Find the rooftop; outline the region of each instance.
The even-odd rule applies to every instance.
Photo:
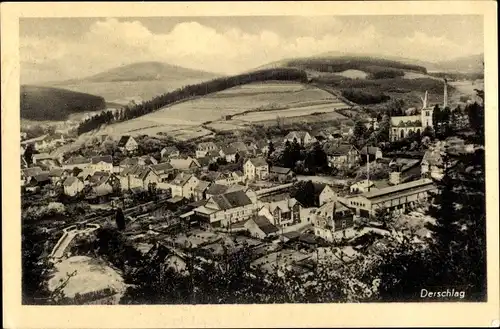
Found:
[[[362,194],[365,198],[369,199],[381,197],[389,194],[406,191],[406,190],[414,188],[432,185],[434,182],[430,179],[419,179],[421,180],[412,181],[405,183],[376,190],[376,191],[367,192]]]
[[[235,191],[220,195],[216,195],[212,197],[213,201],[218,205],[221,210],[225,210],[233,208],[241,207],[246,206],[253,203],[244,191]]]

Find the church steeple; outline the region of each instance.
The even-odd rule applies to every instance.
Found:
[[[422,105],[422,109],[428,108],[427,107],[428,95],[428,91],[426,91],[425,94],[424,98],[421,97],[422,103],[423,103]]]

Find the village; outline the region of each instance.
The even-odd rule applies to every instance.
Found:
[[[219,259],[223,252],[234,253],[246,246],[252,249],[251,267],[266,272],[294,271],[303,276],[311,275],[315,264],[344,264],[355,259],[368,248],[380,248],[395,227],[401,232],[411,232],[416,245],[424,245],[429,233],[425,224],[433,219],[424,215],[436,188],[434,181],[442,178],[446,152],[470,153],[476,150],[455,135],[442,140],[431,139],[426,133],[442,124],[433,122],[432,107],[428,106],[426,92],[419,115],[392,116],[384,128],[384,119],[372,118],[357,121],[353,126],[329,127],[314,131],[296,130],[271,136],[259,135],[243,139],[226,134],[212,136],[192,143],[178,142],[166,136],[138,136],[124,135],[117,138],[107,135],[93,136],[79,151],[66,153],[57,150],[74,140],[59,132],[29,140],[21,135],[21,180],[24,222],[33,222],[54,236],[52,251],[48,256],[52,262],[59,263],[72,256],[78,241],[85,240],[98,227],[114,227],[118,212],[124,216],[125,225],[122,229],[128,240],[145,256],[161,247],[170,250],[163,262],[181,272],[186,270],[186,259],[190,254],[203,255],[203,259]],[[388,130],[390,141],[380,144],[368,143],[384,129]],[[465,126],[466,115],[455,114],[454,125]],[[445,81],[443,109],[448,107]]]

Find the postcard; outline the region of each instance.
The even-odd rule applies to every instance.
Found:
[[[499,294],[497,34],[496,3],[491,1],[269,2],[87,3],[2,3],[2,196],[5,328],[120,328],[448,326],[499,326]]]

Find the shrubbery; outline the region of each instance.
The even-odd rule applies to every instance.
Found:
[[[384,94],[376,93],[372,93],[360,90],[354,89],[348,89],[342,91],[342,96],[355,103],[364,105],[375,104],[381,103],[389,100],[390,96]]]

